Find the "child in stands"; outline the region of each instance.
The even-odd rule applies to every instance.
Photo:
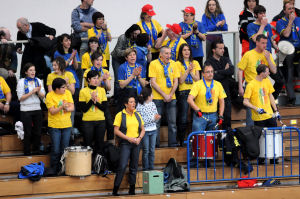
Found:
[[[143,169],[144,171],[149,170],[154,170],[155,148],[157,132],[156,121],[158,121],[161,117],[158,113],[156,106],[152,100],[153,99],[152,92],[151,88],[147,87],[144,87],[138,99],[137,112],[139,112],[144,122],[145,131],[145,135],[143,141],[143,152],[142,159]]]

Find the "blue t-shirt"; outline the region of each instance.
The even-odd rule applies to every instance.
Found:
[[[198,36],[193,34],[194,35],[192,35],[185,39],[187,43],[188,43],[191,48],[192,52],[192,57],[202,57],[204,56],[203,52],[202,41]],[[180,25],[182,29],[182,33],[183,35],[188,33],[192,31],[192,28],[193,24],[189,24],[182,22],[178,25]],[[206,34],[206,30],[202,23],[198,21],[195,21],[196,24],[197,22],[198,27],[198,31],[203,34]],[[192,39],[192,37],[194,38],[196,39]]]
[[[126,62],[122,64],[121,64],[118,70],[118,78],[119,82],[121,80],[125,80],[132,74],[135,67],[136,66],[129,66],[128,69],[130,71],[127,71],[127,62]],[[137,88],[137,85],[136,84],[138,80],[133,79],[126,87],[127,88]],[[146,78],[146,74],[144,68],[140,64],[136,64],[138,68],[140,65],[142,68],[141,76],[142,78]]]
[[[225,16],[223,14],[219,14],[216,18],[214,15],[211,15],[211,19],[207,18],[205,14],[203,14],[202,19],[202,23],[206,30],[207,31],[228,31],[228,26],[226,22]],[[219,21],[223,21],[221,20],[225,20],[225,24],[221,27],[222,26],[217,27],[216,25]]]
[[[72,73],[76,81],[75,86],[75,88],[80,88],[80,84],[79,79],[77,75],[73,65],[68,65],[66,69],[66,71],[68,71]],[[57,57],[61,56],[62,57],[66,60],[67,60],[71,57],[71,53],[65,54],[63,55],[61,54],[57,51],[55,51],[54,56],[54,60]],[[78,57],[78,53],[76,53],[76,59],[79,60],[80,60],[79,55]]]
[[[296,17],[293,23],[290,35],[288,38],[284,37],[283,34],[281,34],[286,28],[289,20],[285,17],[282,18],[282,19],[277,22],[276,26],[276,30],[279,34],[280,33],[280,40],[286,40],[292,43],[296,48],[300,48],[300,40],[299,35],[300,35],[299,31],[300,27],[300,17]]]
[[[135,47],[135,48],[137,52],[136,59],[136,64],[137,62],[140,66],[141,64],[143,68],[142,68],[143,70],[141,71],[146,70],[147,64],[147,57],[146,57],[148,53],[148,49],[146,47],[136,46]]]
[[[260,27],[260,25],[253,22],[253,23],[248,24],[247,28],[247,32],[250,42],[249,40],[250,47],[249,45],[249,50],[251,50],[255,48],[256,47],[256,43],[251,39],[252,36],[257,33]],[[267,38],[267,45],[266,50],[269,50],[267,51],[272,52],[272,35],[273,37],[272,30],[270,24],[267,24],[267,26],[265,26],[263,33]]]

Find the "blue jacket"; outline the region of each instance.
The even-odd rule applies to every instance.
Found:
[[[202,18],[202,22],[204,26],[206,29],[206,31],[228,31],[228,26],[226,22],[225,16],[223,14],[219,14],[216,18],[214,15],[211,15],[211,19],[207,18],[205,14],[203,14]],[[225,20],[225,24],[221,27],[222,26],[217,27],[216,25],[219,21],[223,21],[221,20]]]

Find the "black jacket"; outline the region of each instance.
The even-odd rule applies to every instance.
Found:
[[[249,38],[247,32],[247,28],[248,24],[249,24],[255,21],[256,20],[254,16],[251,12],[247,10],[243,10],[240,14],[239,16],[239,20],[238,24],[239,28],[239,34],[241,44],[243,39],[244,40],[249,41]]]

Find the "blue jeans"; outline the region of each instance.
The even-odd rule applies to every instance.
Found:
[[[200,131],[211,130],[215,127],[217,120],[217,114],[216,112],[212,113],[203,113],[203,116],[199,118],[194,111],[193,115],[193,119],[192,130],[193,132]],[[206,121],[204,118],[204,116],[207,119]]]
[[[183,142],[184,140],[187,128],[188,118],[188,112],[189,106],[187,102],[187,100],[190,90],[186,90],[182,91],[179,91],[178,94],[178,102],[177,100],[178,108],[178,128],[177,135],[180,142]]]
[[[147,131],[146,130],[145,135],[143,138],[143,152],[142,159],[143,169],[144,171],[149,170],[153,170],[154,168],[155,150],[155,146],[157,134],[157,130],[152,130],[154,131]]]
[[[60,158],[65,148],[69,146],[70,137],[71,133],[71,127],[69,128],[61,128],[63,129],[51,128],[49,126],[50,137],[51,135],[52,146],[50,158],[50,163],[52,168],[56,171],[58,171]]]
[[[138,169],[139,149],[139,145],[132,144],[125,140],[122,140],[120,144],[120,156],[119,163],[114,182],[114,186],[119,187],[121,183],[125,173],[127,165],[128,165],[128,159],[129,161],[129,185],[133,185],[136,184],[136,176]]]
[[[246,126],[254,126],[254,121],[252,120],[252,116],[251,109],[247,107],[246,110]]]
[[[162,116],[165,111],[167,113],[168,127],[168,146],[170,147],[177,146],[176,133],[177,130],[176,125],[176,100],[172,100],[171,102],[165,102],[162,100],[153,100],[157,108],[158,114]],[[156,123],[157,125],[157,130],[156,147],[159,147],[160,143],[160,129],[161,119]]]

